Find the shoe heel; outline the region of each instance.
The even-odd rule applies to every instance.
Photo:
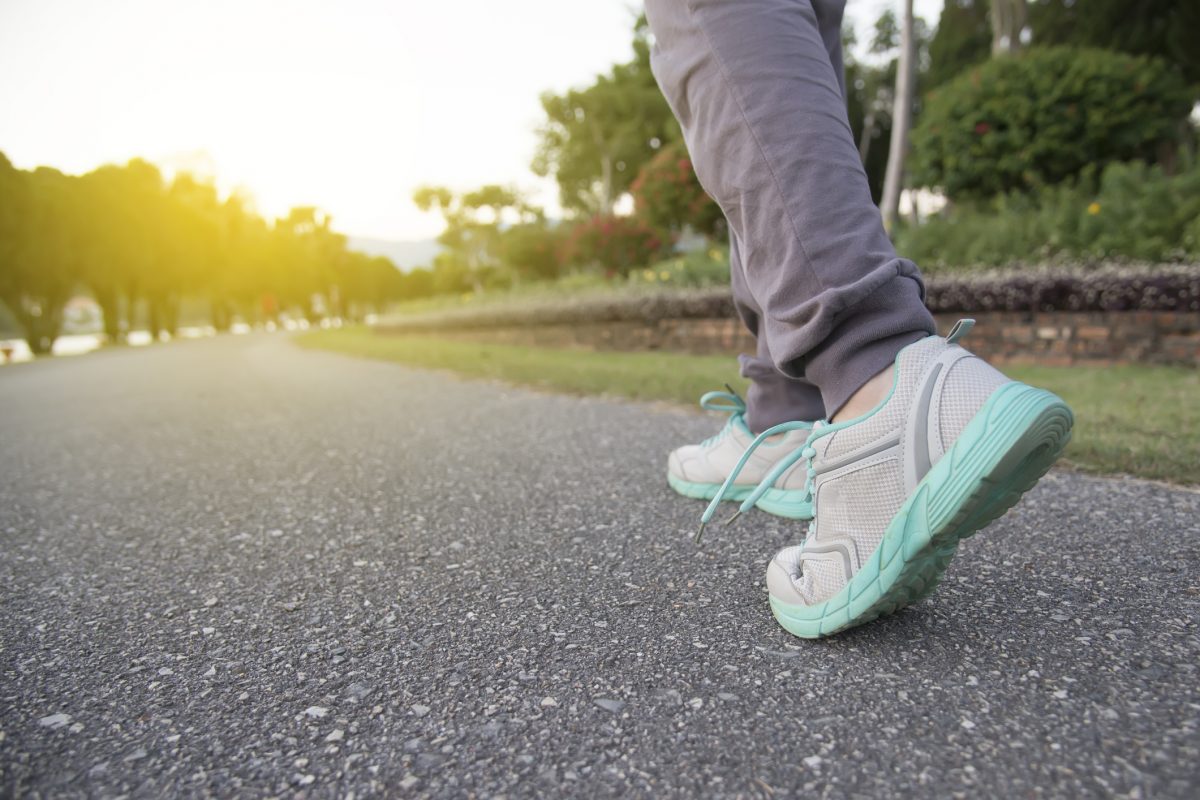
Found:
[[[1059,457],[1069,442],[1073,423],[1073,414],[1065,402],[1051,392],[1018,383],[1009,383],[997,390],[963,432],[948,454],[952,468],[928,498],[927,513],[932,545],[941,546],[972,535],[1013,507],[1024,493],[1033,487]]]

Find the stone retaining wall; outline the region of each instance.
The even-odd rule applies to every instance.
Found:
[[[1200,366],[1200,313],[1191,311],[1065,312],[1017,312],[1006,311],[969,314],[937,314],[939,330],[944,334],[961,316],[973,316],[978,324],[968,338],[968,348],[996,363],[1026,362],[1050,365],[1140,363]],[[625,351],[660,350],[700,354],[729,354],[754,351],[754,341],[738,320],[726,318],[670,318],[655,320],[636,319],[587,322],[510,325],[464,329],[445,329],[435,332],[440,337],[512,344]]]

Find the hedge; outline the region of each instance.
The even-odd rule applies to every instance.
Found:
[[[1083,267],[1036,270],[983,272],[969,275],[932,276],[927,282],[927,306],[936,313],[966,313],[990,311],[1200,311],[1200,264],[1159,266],[1143,265],[1100,268]],[[457,310],[389,320],[378,327],[383,331],[401,333],[547,325],[696,318],[725,318],[736,314],[728,288],[699,290],[665,291],[652,294],[589,296],[563,302],[509,305]]]

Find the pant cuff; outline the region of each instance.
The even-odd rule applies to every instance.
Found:
[[[914,278],[897,275],[843,315],[828,336],[805,360],[804,373],[807,379],[819,387],[828,417],[833,417],[857,390],[869,380],[894,362],[897,354],[906,346],[937,332],[934,320],[922,301],[922,285]]]
[[[742,376],[751,379],[751,384],[747,392],[745,420],[751,431],[757,434],[777,424],[793,421],[814,421],[825,417],[820,391],[808,381],[788,377],[779,372],[770,362],[742,354],[739,358]]]

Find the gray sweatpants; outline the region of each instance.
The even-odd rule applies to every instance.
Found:
[[[730,226],[732,291],[740,318],[757,337],[757,353],[740,356],[742,375],[752,380],[747,421],[755,432],[782,421],[830,417],[868,380],[891,363],[901,348],[935,331],[918,269],[911,261],[897,257],[873,203],[847,118],[840,34],[844,0],[644,0],[653,39],[651,69],[681,127],[699,182],[722,208]]]

